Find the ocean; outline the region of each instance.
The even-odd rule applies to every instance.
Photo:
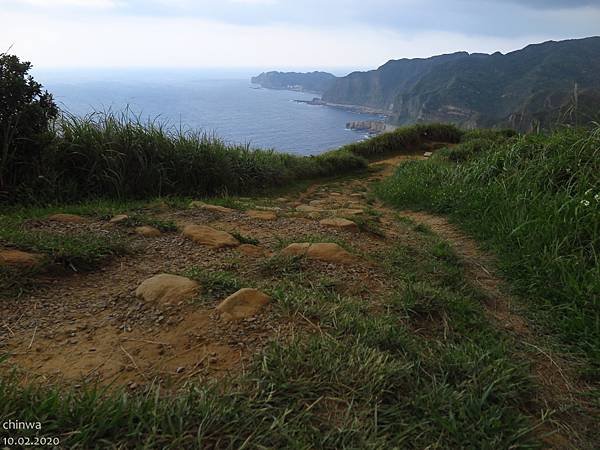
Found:
[[[233,78],[221,79],[191,72],[113,72],[107,71],[96,73],[90,71],[85,73],[71,72],[35,74],[36,78],[52,93],[61,109],[75,115],[85,115],[95,111],[107,111],[120,112],[127,110],[144,120],[157,120],[179,129],[201,131],[217,135],[229,143],[249,144],[253,148],[274,149],[278,151],[306,155],[318,154],[365,138],[365,134],[345,129],[346,122],[362,120],[378,120],[376,116],[345,111],[329,107],[298,103],[293,100],[311,100],[316,94],[290,91],[261,89],[252,88],[248,78]]]

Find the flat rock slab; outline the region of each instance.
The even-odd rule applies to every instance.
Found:
[[[297,206],[295,209],[300,212],[322,212],[323,210],[314,206],[302,204],[302,205]]]
[[[199,244],[209,246],[214,248],[235,247],[239,246],[240,242],[230,234],[224,231],[217,230],[211,227],[202,225],[186,225],[183,230],[183,235],[186,237]]]
[[[185,277],[163,273],[150,278],[140,284],[135,293],[137,297],[149,302],[157,302],[167,304],[171,304],[193,299],[200,292],[200,285],[195,281]]]
[[[364,213],[365,212],[361,209],[355,209],[350,208],[346,209],[341,209],[336,211],[336,214],[342,216],[351,216],[360,215]]]
[[[258,258],[259,257],[265,257],[273,255],[269,250],[259,246],[251,244],[243,244],[236,248],[240,252],[247,256]]]
[[[59,213],[61,214],[56,214],[50,215],[47,219],[52,221],[64,223],[85,223],[86,219],[81,216],[72,214],[65,214]]]
[[[246,213],[248,217],[259,220],[272,221],[277,220],[277,216],[278,217],[276,213],[272,211],[258,210],[250,210],[246,212]]]
[[[356,257],[345,250],[337,244],[333,243],[292,243],[280,252],[285,256],[298,256],[321,261],[340,264],[350,264],[356,262]]]
[[[209,204],[203,202],[197,201],[192,201],[189,206],[192,208],[196,208],[214,212],[226,213],[230,213],[236,211],[233,209],[217,205]]]
[[[247,288],[243,288],[225,299],[217,307],[217,309],[222,315],[225,320],[239,320],[256,315],[262,308],[270,302],[271,298],[257,289]]]
[[[135,233],[141,236],[146,237],[157,237],[161,236],[161,231],[151,226],[141,226],[134,229]]]
[[[129,219],[129,216],[125,214],[118,214],[120,215],[116,215],[110,219],[109,223],[113,224],[117,224],[125,221]]]
[[[32,268],[40,264],[44,257],[43,255],[25,252],[18,250],[9,249],[5,250],[0,250],[0,267],[19,268]]]
[[[357,224],[347,219],[341,218],[327,218],[320,221],[319,223],[325,226],[337,228],[348,231],[354,232],[358,232],[359,228]]]

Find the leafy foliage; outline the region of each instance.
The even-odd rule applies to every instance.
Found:
[[[42,90],[41,84],[37,83],[29,73],[32,66],[29,62],[21,62],[17,56],[1,53],[0,58],[0,195],[10,187],[20,182],[25,176],[37,175],[41,168],[38,163],[45,139],[41,135],[47,131],[51,120],[57,116],[58,110],[53,101],[51,94]]]

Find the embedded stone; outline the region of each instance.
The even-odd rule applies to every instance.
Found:
[[[314,206],[302,204],[298,206],[295,207],[296,211],[303,212],[322,212],[322,209],[318,208],[317,208]]]
[[[164,273],[152,277],[141,283],[136,290],[135,296],[149,302],[157,302],[167,304],[172,304],[192,299],[200,292],[200,285],[195,281],[185,277]]]
[[[272,211],[250,210],[246,212],[246,213],[248,217],[259,220],[272,221],[277,219],[277,215],[276,213]]]
[[[365,212],[361,209],[355,209],[350,208],[346,209],[341,209],[335,212],[339,215],[342,216],[351,216],[360,215],[364,213]]]
[[[225,299],[217,307],[217,309],[222,315],[225,320],[238,320],[254,316],[266,305],[270,302],[271,298],[257,289],[249,288],[243,288]]]
[[[214,248],[235,247],[239,246],[240,242],[230,234],[224,231],[217,230],[211,227],[202,225],[189,225],[183,228],[183,235],[186,237],[199,244],[209,246]]]
[[[44,258],[43,255],[25,252],[19,250],[8,249],[4,250],[0,250],[0,267],[23,268],[32,268],[40,264]]]
[[[110,219],[109,223],[113,224],[117,224],[125,221],[130,218],[129,217],[129,216],[125,214],[118,214],[120,215],[116,215]]]
[[[196,208],[214,212],[226,213],[230,213],[234,211],[233,209],[222,206],[217,205],[209,204],[199,201],[192,201],[189,206],[192,208]]]
[[[236,248],[242,253],[247,256],[258,258],[259,257],[271,256],[271,252],[264,248],[256,245],[250,244],[243,244]]]
[[[135,233],[141,236],[146,237],[157,237],[161,236],[161,232],[158,229],[151,226],[141,226],[134,229]]]
[[[350,264],[356,261],[356,258],[337,244],[333,243],[292,243],[280,252],[285,256],[297,256],[327,262],[342,264]]]
[[[48,220],[64,223],[85,223],[86,220],[81,216],[72,214],[66,214],[58,213],[60,214],[55,214],[48,216]]]
[[[325,226],[337,228],[348,231],[354,232],[358,232],[359,228],[357,224],[347,219],[341,218],[327,218],[320,221],[320,224]]]

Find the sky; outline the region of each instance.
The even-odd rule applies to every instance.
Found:
[[[530,43],[600,35],[600,0],[195,0],[0,0],[0,52],[10,51],[40,68],[210,68],[215,69],[258,68],[284,70],[302,70],[323,69],[339,72],[355,69],[376,68],[390,59],[421,57],[464,50],[471,52],[510,52]]]

